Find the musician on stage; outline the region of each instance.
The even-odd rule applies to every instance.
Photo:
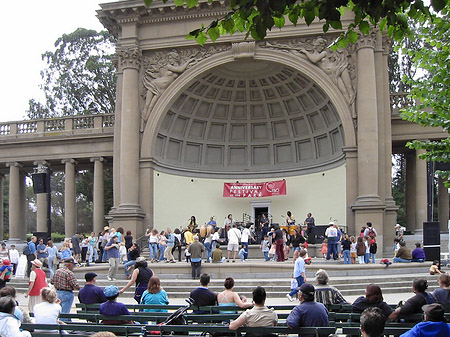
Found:
[[[266,214],[263,213],[260,219],[260,224],[262,231],[262,236],[263,238],[267,234],[269,230],[269,226],[270,222],[266,215]]]
[[[235,219],[233,219],[232,214],[228,214],[227,218],[225,219],[224,224],[225,230],[227,230],[227,229],[232,227],[233,224],[235,224]]]
[[[314,244],[315,242],[315,234],[312,232],[314,232],[315,224],[315,220],[311,213],[309,213],[308,212],[307,217],[304,222],[305,225],[307,225],[307,229],[308,243]]]
[[[198,224],[197,224],[195,216],[191,216],[191,217],[188,224],[188,228],[192,234],[195,230],[198,226]]]

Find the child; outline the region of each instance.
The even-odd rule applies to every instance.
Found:
[[[0,289],[6,286],[6,282],[9,282],[12,274],[12,269],[11,265],[10,260],[6,258],[5,260],[4,258],[0,267]]]
[[[269,246],[268,236],[266,235],[265,234],[264,239],[261,243],[260,248],[264,255],[265,261],[269,261],[270,260],[269,255]]]
[[[300,249],[305,251],[306,253],[304,257],[303,258],[305,262],[305,264],[311,264],[311,262],[312,258],[308,256],[307,249],[307,244],[305,243],[303,243],[299,245]]]
[[[430,268],[430,272],[429,270],[430,275],[436,275],[443,274],[443,272],[441,272],[439,268],[440,268],[440,262],[438,260],[434,260],[433,263]]]
[[[394,253],[394,257],[398,256],[397,255],[397,251],[399,250],[400,246],[399,244],[400,240],[401,239],[395,238],[394,241],[394,247],[393,245]]]
[[[18,250],[15,247],[15,245],[11,245],[9,252],[10,257],[10,261],[13,268],[13,275],[17,274],[16,273],[17,268],[19,260],[20,255]]]
[[[189,245],[186,245],[185,250],[186,262],[189,263],[190,261],[190,257],[191,255],[189,251],[188,252]]]
[[[120,263],[121,263],[125,264],[123,263],[127,262],[127,251],[125,245],[122,243],[119,248],[119,259]]]
[[[351,244],[350,252],[351,262],[352,264],[356,264],[357,253],[356,252],[356,240],[355,236],[351,236],[350,238]]]
[[[370,242],[370,249],[369,247],[370,255],[370,259],[371,259],[373,264],[377,263],[376,262],[375,257],[376,257],[377,247],[376,239],[374,238],[372,238]]]
[[[327,239],[324,239],[321,247],[321,251],[323,258],[326,258],[328,250],[328,246]]]
[[[370,249],[369,240],[370,240],[369,236],[365,236],[363,239],[364,243],[366,249],[364,257],[364,263],[367,264],[370,262]]]
[[[245,262],[245,253],[246,255],[245,247],[243,244],[242,247],[238,253],[238,256],[241,260],[241,262]]]
[[[346,234],[345,234],[343,239],[342,244],[341,242],[343,252],[344,264],[351,264],[350,258],[351,258],[350,250],[351,248],[352,243],[349,239],[348,235]]]

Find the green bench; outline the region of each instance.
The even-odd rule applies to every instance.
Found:
[[[393,326],[386,326],[384,330],[384,335],[389,336],[399,336],[404,333],[411,329],[411,327],[405,326],[391,327]],[[346,326],[342,327],[342,333],[346,335],[348,336],[346,337],[360,337],[361,335],[360,328],[358,327],[344,327]]]

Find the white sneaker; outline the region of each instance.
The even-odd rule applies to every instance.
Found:
[[[107,276],[107,279],[110,281],[114,280],[110,277],[108,276]]]
[[[116,278],[112,278],[112,281],[116,281]]]
[[[294,301],[293,297],[289,294],[286,294],[286,297],[290,300],[288,301],[293,302]]]

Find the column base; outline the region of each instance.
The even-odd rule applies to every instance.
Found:
[[[381,201],[381,198],[377,195],[373,195],[370,194],[366,195],[361,195],[356,198],[356,202],[352,207],[353,210],[353,207],[380,207],[384,208],[385,204]]]
[[[386,206],[384,219],[383,230],[383,241],[384,239],[383,245],[384,247],[383,252],[383,256],[389,258],[393,257],[394,252],[393,247],[393,241],[395,237],[395,227],[397,216],[397,211],[400,207],[389,205],[391,206]]]
[[[145,233],[145,229],[143,227],[143,222],[146,215],[142,210],[139,205],[128,205],[122,204],[117,208],[111,210],[107,218],[109,222],[110,226],[115,228],[122,227],[126,233],[126,231],[131,230],[134,241]]]
[[[385,205],[381,204],[377,205],[371,205],[362,206],[358,205],[354,205],[351,207],[355,215],[355,235],[359,237],[361,227],[365,227],[367,222],[371,222],[378,234],[376,238],[377,244],[377,256],[382,256],[384,247],[383,232],[384,215]]]

